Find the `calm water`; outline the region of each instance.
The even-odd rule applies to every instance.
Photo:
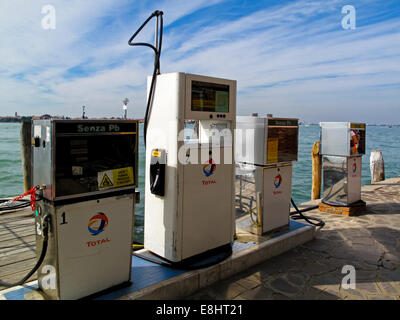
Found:
[[[14,123],[0,123],[0,198],[18,195],[23,192],[23,181],[21,165],[20,146],[19,138],[20,130],[20,124]],[[400,173],[400,156],[399,143],[397,139],[400,135],[400,127],[383,127],[367,126],[367,152],[363,159],[363,185],[370,183],[369,157],[371,150],[376,149],[382,150],[385,163],[385,172],[387,178],[398,176]],[[300,126],[299,149],[299,161],[294,164],[293,187],[293,197],[296,203],[299,203],[310,200],[312,175],[311,150],[315,141],[319,139],[319,125]],[[140,157],[139,168],[139,190],[141,194],[141,203],[136,207],[135,226],[135,241],[142,241],[143,234],[144,188],[144,169],[145,161],[144,157],[143,130],[143,124],[140,127],[140,138],[139,153]]]

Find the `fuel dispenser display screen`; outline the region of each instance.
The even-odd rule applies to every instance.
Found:
[[[227,85],[197,81],[192,81],[191,111],[220,112],[229,112],[229,86]]]
[[[135,148],[136,140],[133,135],[108,135],[101,138],[97,136],[80,137],[56,136],[56,142],[57,146],[56,153],[55,179],[56,185],[56,194],[58,197],[93,192],[106,189],[131,185],[135,184],[133,171],[135,160]]]
[[[252,116],[238,116],[236,120],[237,129],[236,136],[236,162],[258,165],[262,166],[288,162],[297,161],[298,157],[298,138],[299,130],[298,119],[288,118],[275,118]]]
[[[357,127],[352,125],[352,127],[350,130],[350,154],[352,155],[365,154],[365,129],[363,128],[357,128]]]
[[[276,163],[280,163],[284,162],[297,161],[298,151],[298,120],[292,120],[290,119],[286,120],[268,119],[268,130],[267,149],[267,164]]]

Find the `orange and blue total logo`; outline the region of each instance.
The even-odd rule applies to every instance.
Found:
[[[103,213],[100,212],[95,215],[89,220],[88,229],[91,234],[94,235],[94,236],[99,234],[104,231],[104,230],[108,225],[108,220],[107,216]]]
[[[356,173],[357,167],[356,163],[354,161],[353,165],[353,169],[352,167],[353,173]]]
[[[278,175],[274,178],[274,184],[275,188],[279,188],[281,184],[282,180],[282,178],[280,174]]]
[[[210,176],[215,172],[216,168],[216,165],[211,158],[210,158],[203,167],[203,172],[207,178],[208,177]]]

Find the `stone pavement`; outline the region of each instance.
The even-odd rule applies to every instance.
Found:
[[[317,231],[315,239],[279,256],[275,257],[232,277],[214,284],[188,297],[187,299],[236,300],[305,299],[358,299],[387,300],[400,299],[400,177],[386,180],[376,184],[362,187],[362,198],[367,204],[367,210],[359,215],[354,217],[319,212],[315,210],[305,214],[321,218],[327,223],[324,228]],[[346,289],[341,285],[346,273],[341,273],[344,265],[351,265],[355,267],[356,273],[356,289]],[[309,206],[317,202],[304,203],[300,208]]]

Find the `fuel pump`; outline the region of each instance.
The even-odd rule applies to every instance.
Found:
[[[248,213],[256,226],[255,232],[260,235],[270,231],[276,230],[289,224],[289,219],[292,183],[292,162],[297,161],[298,153],[298,119],[263,117],[254,116],[237,116],[236,121],[237,128],[236,133],[236,195],[241,213]]]
[[[338,206],[352,206],[362,202],[361,197],[362,157],[365,153],[366,139],[366,125],[362,123],[338,122],[321,122],[320,127],[321,155],[323,155],[323,197],[322,202],[329,205]]]
[[[144,248],[171,263],[181,264],[214,250],[230,246],[235,232],[234,191],[234,149],[232,133],[235,128],[236,106],[236,81],[184,73],[160,74],[160,60],[163,31],[163,12],[157,10],[152,13],[127,42],[132,46],[145,46],[153,49],[155,54],[153,74],[148,80],[148,97],[144,125],[144,138],[146,150],[145,214],[144,233]],[[152,18],[156,19],[155,44],[132,41]]]
[[[122,120],[34,120],[32,126],[32,152],[33,183],[42,188],[42,199],[36,203],[36,239],[38,254],[43,261],[38,270],[38,285],[46,296],[52,299],[78,299],[130,280],[131,272],[131,259],[133,236],[133,221],[135,198],[135,189],[137,185],[138,141],[138,121]],[[44,251],[42,244],[46,246]]]
[[[152,111],[147,123],[146,160],[145,210],[144,247],[159,256],[173,262],[179,262],[208,251],[232,243],[234,235],[234,176],[232,132],[235,127],[236,81],[183,73],[169,73],[157,75],[152,106]]]

